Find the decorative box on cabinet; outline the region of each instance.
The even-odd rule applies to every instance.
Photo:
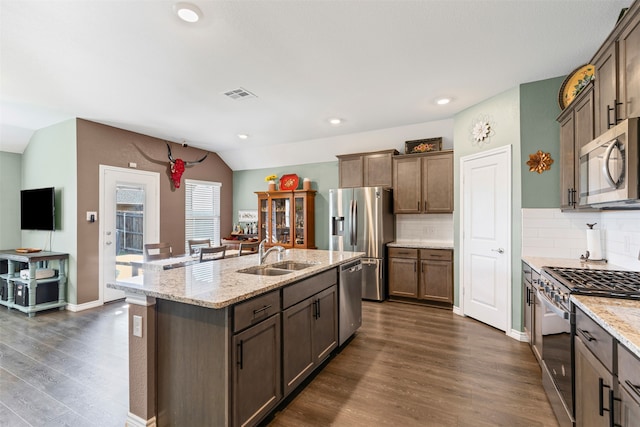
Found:
[[[0,271],[5,272],[0,275],[1,296],[0,304],[26,313],[32,318],[36,312],[56,308],[63,309],[67,304],[65,300],[66,280],[66,273],[68,254],[44,251],[27,253],[22,253],[11,250],[0,251]],[[36,272],[38,268],[50,268],[56,267],[54,277],[43,279],[36,279]],[[20,270],[26,266],[29,270],[29,278],[25,279],[20,277]]]
[[[316,190],[296,190],[294,191],[277,191],[257,192],[259,217],[258,221],[259,241],[267,239],[267,246],[278,245],[288,248],[296,248],[315,249],[315,215],[314,208]]]
[[[399,214],[428,213],[453,213],[453,151],[448,151],[403,155],[394,157],[393,164],[394,213]]]
[[[394,149],[375,152],[340,155],[336,156],[339,160],[339,188],[352,188],[373,186],[392,187],[392,160],[393,156],[397,155],[398,151]]]

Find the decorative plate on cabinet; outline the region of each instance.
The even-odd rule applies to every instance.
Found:
[[[561,110],[564,110],[575,98],[595,77],[594,72],[595,67],[591,64],[586,64],[577,68],[570,74],[567,77],[563,82],[560,88],[558,96],[558,100]]]
[[[297,189],[299,181],[299,177],[295,174],[284,174],[280,179],[280,190],[289,191]]]

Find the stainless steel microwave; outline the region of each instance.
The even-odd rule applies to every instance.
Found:
[[[625,208],[640,209],[638,177],[639,157],[638,142],[638,124],[639,118],[631,118],[623,121],[580,149],[580,158],[579,172],[580,184],[579,205],[588,205],[598,208]]]

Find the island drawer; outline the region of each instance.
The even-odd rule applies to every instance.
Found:
[[[407,258],[418,259],[418,249],[393,247],[389,247],[388,250],[388,258]]]
[[[610,372],[613,372],[613,355],[614,341],[612,336],[602,327],[581,310],[576,307],[576,333],[582,340],[585,345]]]
[[[441,249],[420,249],[420,260],[432,260],[451,261],[453,257],[453,254],[451,250]]]
[[[260,322],[281,311],[280,296],[280,291],[273,291],[238,304],[233,307],[234,327],[234,333]]]
[[[337,283],[337,269],[332,269],[309,278],[303,280],[283,289],[283,308],[285,309],[333,285]]]

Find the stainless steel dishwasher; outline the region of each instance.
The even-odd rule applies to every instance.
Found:
[[[339,283],[339,345],[342,346],[354,333],[361,325],[362,321],[362,265],[360,259],[340,266]]]

